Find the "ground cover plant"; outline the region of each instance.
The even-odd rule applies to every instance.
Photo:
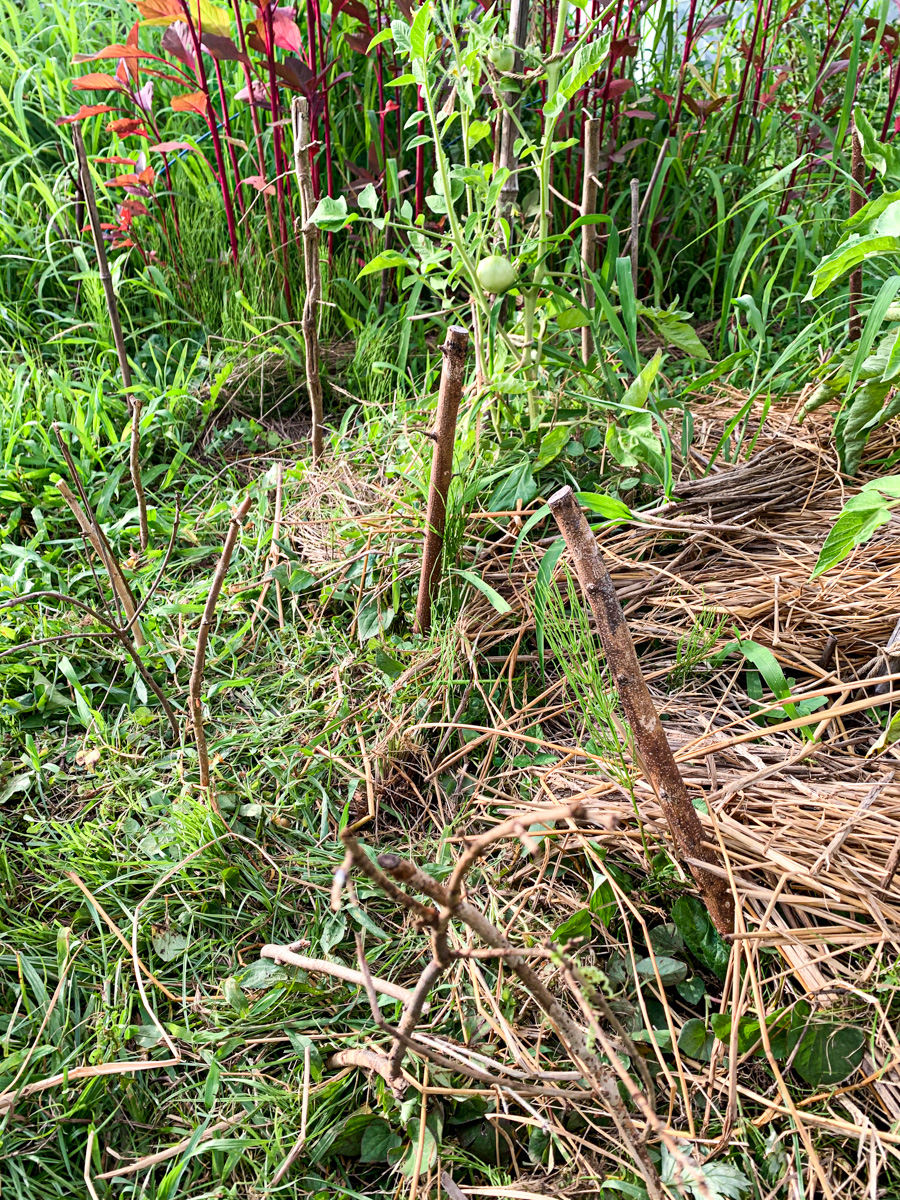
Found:
[[[186,0],[0,4],[0,714],[0,1184],[13,1196],[428,1196],[859,1197],[900,1193],[898,977],[900,566],[897,548],[900,33],[890,3],[738,2],[309,0],[305,6]]]

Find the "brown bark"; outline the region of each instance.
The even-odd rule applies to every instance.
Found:
[[[717,854],[705,844],[702,825],[693,807],[643,676],[624,614],[594,536],[569,486],[552,495],[548,503],[567,545],[577,575],[598,626],[601,642],[621,699],[644,770],[657,795],[680,857],[687,860],[717,930],[724,936],[734,933],[734,901],[726,880],[703,868],[702,863],[721,868]]]
[[[304,97],[295,97],[292,110],[294,134],[294,163],[301,199],[301,216],[306,290],[301,325],[304,340],[306,379],[311,411],[311,437],[313,461],[317,462],[323,452],[323,395],[319,367],[318,313],[321,296],[321,276],[319,250],[320,236],[318,228],[311,219],[315,206],[309,156],[310,141],[309,126],[309,103]]]
[[[597,206],[601,121],[597,118],[587,118],[584,127],[584,157],[581,216],[586,217],[595,215]],[[581,230],[581,253],[584,281],[582,287],[582,299],[585,309],[592,310],[595,302],[594,288],[588,277],[588,272],[595,270],[597,246],[597,225],[585,224]],[[593,337],[590,327],[582,327],[582,360],[586,365],[594,351]]]
[[[142,402],[131,393],[132,382],[115,292],[109,268],[100,220],[86,153],[80,128],[76,123],[72,128],[81,190],[86,204],[98,262],[98,270],[105,297],[124,390],[131,415],[131,432],[129,454],[129,468],[138,507],[141,549],[146,550],[149,543],[148,517],[140,467],[140,423]]]
[[[866,203],[866,196],[864,191],[865,169],[860,138],[853,124],[851,124],[851,172],[853,183],[850,193],[849,214],[852,218]],[[860,338],[862,330],[862,319],[858,309],[862,299],[863,270],[861,265],[851,273],[849,283],[848,332],[850,341],[856,341]]]
[[[432,602],[440,577],[447,499],[451,480],[456,424],[463,382],[468,340],[467,330],[457,326],[450,326],[442,350],[444,355],[435,425],[431,475],[426,514],[426,529],[415,621],[416,631],[426,633],[430,630]]]

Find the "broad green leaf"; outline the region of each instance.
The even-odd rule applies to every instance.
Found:
[[[189,944],[188,937],[169,928],[153,935],[151,940],[155,953],[166,962],[173,961],[180,957]]]
[[[324,1061],[315,1041],[308,1036],[288,1028],[286,1032],[296,1053],[303,1063],[309,1050],[310,1070],[310,1076],[312,1080],[317,1082],[321,1077],[324,1071]]]
[[[872,480],[863,485],[861,492],[866,492],[875,491],[894,498],[900,499],[900,475],[894,475]]]
[[[835,524],[829,532],[822,546],[811,579],[815,578],[844,560],[856,546],[869,539],[876,529],[890,519],[890,509],[882,498],[871,493],[861,493],[846,504]]]
[[[689,1057],[699,1061],[706,1062],[710,1061],[715,1040],[714,1035],[707,1028],[702,1020],[694,1018],[687,1021],[684,1025],[678,1039],[678,1048]]]
[[[472,148],[485,138],[490,136],[493,128],[489,122],[482,120],[473,120],[469,125],[467,133],[467,143],[470,150]]]
[[[793,1030],[788,1039],[787,1047],[789,1055],[799,1045],[791,1065],[806,1082],[815,1088],[833,1086],[841,1083],[858,1069],[865,1051],[866,1035],[862,1029],[833,1022],[818,1022],[801,1029]]]
[[[818,264],[813,274],[813,280],[805,299],[809,300],[814,299],[827,289],[832,283],[855,268],[868,259],[886,254],[895,255],[900,254],[900,238],[893,236],[865,236],[853,235]]]
[[[697,976],[693,976],[685,981],[676,985],[676,991],[688,1004],[697,1005],[706,993],[706,986],[702,979]]]
[[[377,210],[379,203],[378,195],[374,186],[370,181],[360,193],[357,200],[359,207],[367,209],[373,213]]]
[[[653,357],[643,368],[638,376],[631,384],[622,398],[621,404],[626,407],[637,408],[642,408],[648,399],[652,384],[659,370],[663,360],[663,355],[661,351],[657,351]]]
[[[565,426],[557,426],[546,434],[541,441],[539,453],[534,465],[534,470],[539,471],[553,461],[561,452],[569,440],[570,434],[569,428]]]
[[[315,1144],[308,1160],[313,1163],[336,1157],[358,1158],[361,1152],[362,1140],[368,1127],[374,1123],[384,1121],[376,1113],[355,1113],[343,1121],[339,1121],[332,1125]]]
[[[859,136],[864,160],[866,164],[884,178],[900,182],[900,151],[895,146],[881,142],[863,110],[857,106],[854,110],[854,123]]]
[[[601,493],[578,492],[575,498],[585,507],[609,520],[630,520],[633,516],[632,511],[620,499]]]
[[[694,897],[685,895],[676,900],[671,911],[671,917],[691,952],[710,970],[722,980],[726,976],[730,954],[730,950],[716,930],[706,910],[700,901]]]
[[[860,388],[844,407],[835,426],[835,437],[843,471],[849,475],[854,475],[858,470],[870,431],[884,422],[888,418],[892,405],[885,407],[884,402],[892,388],[892,383],[873,379]]]
[[[370,1163],[376,1163],[387,1162],[389,1151],[401,1145],[403,1139],[391,1129],[390,1124],[382,1118],[378,1118],[367,1125],[362,1135],[359,1158],[361,1162]]]
[[[665,341],[693,357],[709,361],[711,355],[691,325],[686,322],[671,318],[654,317],[653,322],[659,333]]]
[[[502,615],[512,611],[511,606],[498,592],[473,571],[457,569],[453,572],[460,576],[485,595],[495,610]]]
[[[538,490],[533,478],[530,464],[526,460],[518,465],[496,486],[487,503],[487,512],[503,512],[515,509],[517,501],[521,499],[523,506],[533,499]]]
[[[861,231],[872,223],[900,201],[900,192],[886,192],[876,199],[868,202],[852,216],[842,223],[845,229],[856,232]],[[898,228],[894,229],[888,225],[884,226],[879,225],[878,232],[900,234],[900,209],[891,215],[890,221],[897,223]]]
[[[342,196],[335,198],[325,195],[319,202],[310,219],[318,227],[330,232],[336,232],[344,228],[349,221],[356,218],[348,215],[346,198]]]
[[[573,914],[562,923],[553,934],[552,941],[561,946],[575,939],[585,939],[591,936],[591,913],[589,909],[583,909]]]
[[[413,19],[409,34],[410,46],[413,56],[423,60],[426,56],[426,43],[428,30],[432,19],[432,10],[430,0],[426,0]]]
[[[389,27],[381,31],[374,36],[369,43],[367,49],[367,53],[385,42],[393,39],[393,31]]]
[[[667,923],[650,929],[648,934],[650,945],[656,955],[669,955],[673,956],[681,952],[684,946],[683,938],[674,923]]]
[[[567,331],[588,326],[590,325],[590,317],[578,306],[572,306],[558,313],[556,319],[560,330]]]
[[[388,250],[379,254],[362,268],[356,277],[357,281],[366,276],[385,270],[410,265],[405,256],[397,251]]]
[[[689,973],[687,964],[668,956],[663,955],[656,957],[655,961],[660,980],[664,986],[668,986],[685,981]],[[654,962],[653,958],[648,957],[637,961],[635,970],[642,979],[655,980]]]

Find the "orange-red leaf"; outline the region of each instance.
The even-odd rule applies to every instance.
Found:
[[[149,139],[150,135],[146,130],[141,119],[133,118],[119,118],[108,123],[106,127],[106,131],[116,134],[121,137],[136,136],[141,136]]]
[[[120,156],[110,156],[106,157],[98,157],[93,160],[98,163],[104,163],[116,165],[121,165],[136,166],[136,160]]]
[[[103,186],[110,188],[114,187],[139,186],[140,182],[137,175],[133,173],[129,173],[116,177],[112,180],[104,181]]]
[[[138,175],[139,182],[148,186],[154,182],[156,177],[155,169],[148,164]]]
[[[205,116],[207,111],[207,96],[201,91],[193,93],[180,95],[173,98],[171,102],[171,106],[174,111],[183,112],[194,112],[199,114]]]
[[[74,90],[85,91],[107,91],[111,90],[124,91],[123,87],[111,74],[93,73],[72,80],[71,85]]]
[[[82,105],[77,113],[70,115],[61,117],[57,119],[56,124],[59,126],[84,120],[92,116],[116,111],[115,107],[104,104],[98,104],[96,105]]]
[[[273,184],[266,181],[261,175],[257,174],[246,177],[240,181],[243,183],[248,184],[258,191],[270,195],[276,194],[276,189]]]
[[[105,59],[137,59],[141,58],[158,59],[159,56],[149,51],[141,50],[135,45],[112,44],[92,54],[75,54],[72,60],[75,64]]]

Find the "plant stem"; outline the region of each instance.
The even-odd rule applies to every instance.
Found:
[[[149,532],[146,501],[143,488],[140,463],[140,425],[142,402],[131,393],[132,382],[115,291],[110,273],[92,179],[80,128],[76,123],[72,128],[82,193],[87,207],[98,263],[98,270],[105,297],[124,390],[131,417],[129,468],[138,508],[141,549],[145,551],[149,545]]]
[[[302,333],[304,338],[306,379],[311,411],[311,434],[313,463],[317,462],[322,455],[323,445],[323,403],[319,364],[318,319],[321,294],[321,275],[319,255],[319,230],[311,219],[315,206],[309,156],[309,104],[305,97],[294,97],[292,110],[294,141],[294,165],[300,196],[306,291],[302,319]]]

